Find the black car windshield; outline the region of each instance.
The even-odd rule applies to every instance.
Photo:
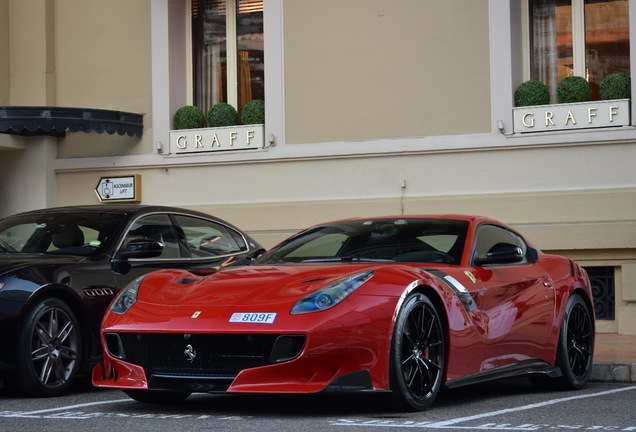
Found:
[[[383,218],[363,220],[347,221],[314,227],[299,233],[273,248],[257,260],[254,264],[306,263],[325,262],[356,262],[369,261],[392,262],[414,262],[460,264],[469,223],[465,220],[400,218],[390,219]]]
[[[52,213],[36,213],[10,217],[0,221],[0,254],[54,254],[77,255],[90,255],[101,250],[114,233],[125,217],[125,214],[102,212],[94,212],[76,213],[66,212]]]

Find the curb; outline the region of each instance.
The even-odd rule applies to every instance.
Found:
[[[590,377],[590,381],[613,382],[636,382],[636,364],[620,363],[597,363],[592,365],[592,371]]]

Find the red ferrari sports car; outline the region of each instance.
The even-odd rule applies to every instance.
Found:
[[[442,386],[454,387],[501,378],[527,374],[538,383],[551,383],[565,389],[579,389],[587,383],[592,367],[595,325],[590,285],[586,272],[572,260],[540,252],[513,229],[492,219],[472,216],[448,215],[359,218],[316,225],[296,234],[276,246],[249,265],[224,269],[212,275],[199,275],[183,270],[159,270],[136,279],[113,300],[100,328],[105,360],[92,371],[95,386],[123,389],[132,399],[144,402],[182,401],[193,392],[274,393],[360,392],[383,392],[397,410],[423,410],[433,402]]]

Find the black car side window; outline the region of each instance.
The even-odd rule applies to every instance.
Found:
[[[161,242],[164,246],[162,254],[156,258],[181,258],[181,254],[179,248],[178,238],[174,227],[168,215],[162,214],[156,214],[139,218],[132,224],[124,240],[124,244],[132,240],[153,240]]]
[[[228,227],[211,221],[199,218],[180,215],[175,215],[175,218],[186,239],[187,246],[193,258],[210,257],[237,254],[249,250],[243,236]]]

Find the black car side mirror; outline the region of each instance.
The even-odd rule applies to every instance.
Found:
[[[475,258],[475,265],[502,264],[506,264],[517,263],[523,261],[524,257],[522,249],[518,245],[507,243],[497,243],[488,250],[485,258]]]

